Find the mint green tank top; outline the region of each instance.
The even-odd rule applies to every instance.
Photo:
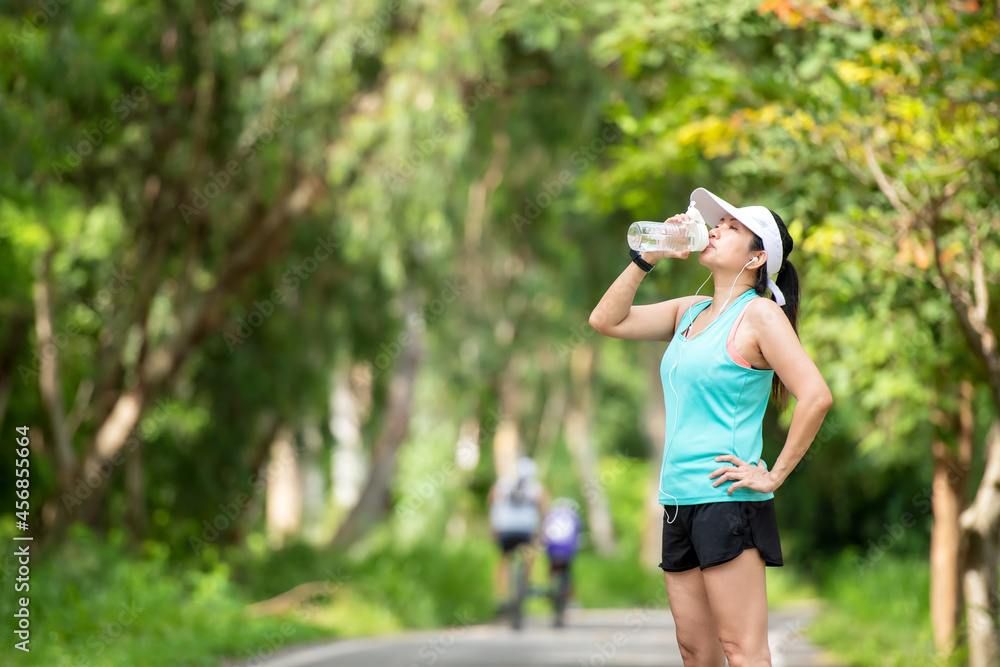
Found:
[[[710,305],[711,299],[691,306],[684,315],[662,358],[660,369],[666,412],[665,445],[660,477],[659,504],[664,505],[689,505],[730,501],[758,501],[773,498],[773,493],[766,494],[740,487],[727,496],[730,480],[715,488],[709,474],[728,463],[715,461],[716,456],[734,454],[743,461],[756,464],[762,452],[762,422],[771,389],[773,371],[747,368],[734,361],[727,349],[727,338],[736,320],[756,294],[751,288],[739,296],[706,330],[689,340],[683,334],[700,312]]]

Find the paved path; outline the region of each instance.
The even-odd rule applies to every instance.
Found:
[[[328,643],[290,650],[260,664],[266,667],[639,667],[683,667],[675,639],[674,625],[668,610],[568,610],[567,628],[556,630],[539,620],[531,622],[518,634],[505,625],[461,625],[436,631]],[[811,615],[807,609],[771,613],[769,639],[774,667],[815,667],[835,664],[824,660],[818,650],[809,645],[804,633]]]

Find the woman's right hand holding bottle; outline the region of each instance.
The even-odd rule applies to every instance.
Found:
[[[659,259],[666,258],[673,258],[686,259],[691,253],[691,249],[686,249],[681,251],[669,250],[647,251],[641,251],[640,256],[647,262],[654,265]],[[691,218],[686,214],[677,214],[667,219],[665,222],[680,225],[691,222]]]

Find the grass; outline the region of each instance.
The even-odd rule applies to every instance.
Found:
[[[0,650],[0,662],[12,665],[95,667],[126,665],[217,665],[220,655],[245,658],[298,641],[312,640],[326,633],[308,624],[284,618],[249,618],[243,611],[249,599],[234,587],[224,567],[207,572],[174,569],[167,564],[165,551],[154,549],[143,559],[128,558],[120,538],[113,537],[109,543],[101,543],[88,533],[77,530],[56,557],[32,565],[30,594],[32,619],[30,654],[15,650],[8,640]],[[12,613],[13,598],[8,595],[0,599],[0,612],[6,617]]]
[[[826,573],[819,585],[819,592],[825,606],[810,630],[810,636],[815,643],[824,647],[846,665],[863,667],[955,667],[966,664],[965,656],[959,652],[948,660],[937,660],[934,656],[932,632],[929,617],[929,567],[926,560],[915,558],[884,558],[859,570],[852,555],[847,553],[823,569]]]
[[[146,544],[141,558],[126,548],[122,537],[113,533],[106,542],[78,528],[55,555],[33,564],[31,575],[31,652],[14,650],[12,640],[0,646],[0,664],[87,667],[185,665],[218,665],[221,660],[257,661],[298,643],[394,632],[402,629],[435,627],[484,618],[492,611],[488,559],[491,545],[461,542],[418,546],[405,550],[377,546],[359,557],[299,545],[263,555],[227,553],[227,561],[204,570],[170,563],[164,545]],[[319,582],[319,597],[260,618],[248,611],[249,604],[271,598],[305,582]],[[0,596],[0,613],[10,619],[16,603],[13,595]],[[12,590],[8,568],[2,586]]]

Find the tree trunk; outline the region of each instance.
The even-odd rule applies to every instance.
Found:
[[[959,563],[959,515],[962,509],[964,495],[960,494],[955,476],[957,457],[944,442],[937,440],[933,443],[934,466],[932,503],[934,522],[932,527],[930,553],[930,610],[935,646],[940,656],[948,655],[954,650],[957,640],[958,614],[961,602]]]
[[[591,385],[595,353],[593,346],[581,345],[573,349],[570,366],[572,387],[570,402],[566,414],[566,433],[568,445],[580,477],[587,514],[588,525],[595,548],[602,555],[612,555],[616,548],[612,522],[606,493],[600,478],[596,448],[593,438]]]
[[[493,458],[495,477],[497,479],[514,475],[516,462],[520,455],[529,455],[522,447],[520,426],[522,414],[521,407],[521,388],[519,384],[521,361],[520,357],[515,357],[507,367],[500,378],[499,401],[502,419],[497,426],[493,438]]]
[[[650,456],[651,466],[649,488],[644,504],[646,519],[644,526],[640,551],[643,565],[647,565],[652,568],[661,561],[662,541],[663,508],[659,503],[660,478],[665,434],[665,408],[659,362],[662,356],[662,347],[650,345],[647,365],[649,377],[649,389],[643,411],[643,426],[650,444]]]
[[[299,469],[299,463],[292,430],[287,427],[282,427],[278,431],[270,449],[270,458],[267,469],[266,484],[266,528],[268,543],[274,548],[279,548],[284,544],[287,537],[298,533],[301,520],[302,498]]]
[[[561,387],[557,387],[547,392],[538,427],[535,440],[535,459],[538,464],[538,469],[540,478],[546,478],[551,467],[552,460],[555,454],[560,425],[564,422],[567,403],[566,391]]]
[[[474,471],[481,457],[480,446],[483,431],[479,419],[475,417],[470,417],[463,421],[459,429],[459,436],[456,443],[455,454],[455,461],[459,469],[463,471]]]
[[[957,448],[951,448],[940,438],[933,443],[934,470],[932,503],[934,520],[931,537],[930,565],[931,569],[930,611],[935,644],[939,655],[946,656],[953,652],[960,639],[957,634],[962,608],[959,515],[965,507],[974,436],[973,391],[972,384],[966,381],[961,383],[959,390],[959,415],[942,415],[940,427],[946,427],[948,432],[957,435]]]
[[[94,526],[100,517],[110,480],[132,452],[139,447],[141,440],[135,430],[146,399],[141,390],[124,391],[116,401],[115,407],[101,425],[96,436],[94,449],[86,459],[59,484],[58,497],[48,506],[53,510],[42,513],[46,520],[42,548],[58,543],[71,523],[76,521]],[[152,418],[164,420],[171,410],[160,408]]]
[[[1000,661],[1000,637],[997,632],[1000,618],[1000,600],[998,596],[998,563],[1000,559],[1000,421],[994,421],[987,438],[986,448],[987,464],[974,501],[961,515],[963,563],[963,587],[966,609],[966,629],[968,638],[970,667],[995,667]]]
[[[60,346],[53,333],[51,283],[51,260],[57,249],[53,245],[43,256],[39,263],[33,291],[35,307],[35,327],[40,364],[38,373],[39,391],[50,421],[53,435],[57,478],[60,485],[65,486],[70,483],[76,459],[66,424],[66,413],[63,401],[61,381],[59,370],[59,352]]]
[[[321,459],[323,448],[323,436],[317,424],[312,419],[304,419],[301,428],[301,458],[300,475],[302,507],[302,537],[311,544],[319,544],[324,537],[322,533],[324,512],[326,507],[324,489],[324,477],[321,465]]]
[[[334,374],[330,403],[331,416],[330,427],[335,443],[331,458],[332,500],[335,507],[346,510],[358,503],[368,470],[364,459],[361,426],[363,420],[361,404],[353,389],[349,370],[341,370]]]
[[[287,222],[306,210],[322,188],[319,179],[306,178],[293,188],[290,182],[281,186],[270,208],[251,216],[240,237],[245,242],[233,244],[226,263],[219,267],[213,288],[176,303],[178,325],[171,336],[151,348],[145,332],[151,304],[159,285],[163,243],[150,242],[152,250],[137,255],[136,264],[143,267],[147,282],[139,286],[135,300],[116,303],[116,310],[126,318],[106,331],[112,335],[112,354],[98,366],[99,376],[108,368],[107,377],[96,383],[95,437],[88,445],[82,462],[75,465],[69,426],[59,393],[58,376],[41,377],[41,370],[56,372],[56,363],[41,366],[39,380],[48,412],[58,420],[53,426],[56,437],[57,467],[60,471],[57,502],[48,505],[56,510],[46,514],[44,545],[58,542],[73,519],[92,523],[100,516],[109,481],[142,442],[136,428],[149,403],[174,378],[206,335],[218,325],[230,298],[270,257],[281,235],[290,233]],[[36,330],[39,326],[40,353],[51,335],[51,291],[42,275],[36,283]],[[139,359],[126,362],[126,332],[138,327]],[[168,417],[170,409],[158,408],[151,418],[158,420]],[[151,210],[143,224],[150,226],[156,219],[156,212]],[[121,384],[127,376],[130,384]],[[190,285],[180,286],[184,292]]]
[[[423,339],[422,334],[425,323],[411,302],[407,300],[404,316],[409,344],[402,346],[395,373],[391,379],[384,423],[378,438],[374,445],[371,470],[360,498],[338,530],[332,542],[334,546],[342,547],[352,544],[386,515],[389,508],[389,491],[396,469],[396,454],[406,436],[410,421],[416,382],[423,352]]]

